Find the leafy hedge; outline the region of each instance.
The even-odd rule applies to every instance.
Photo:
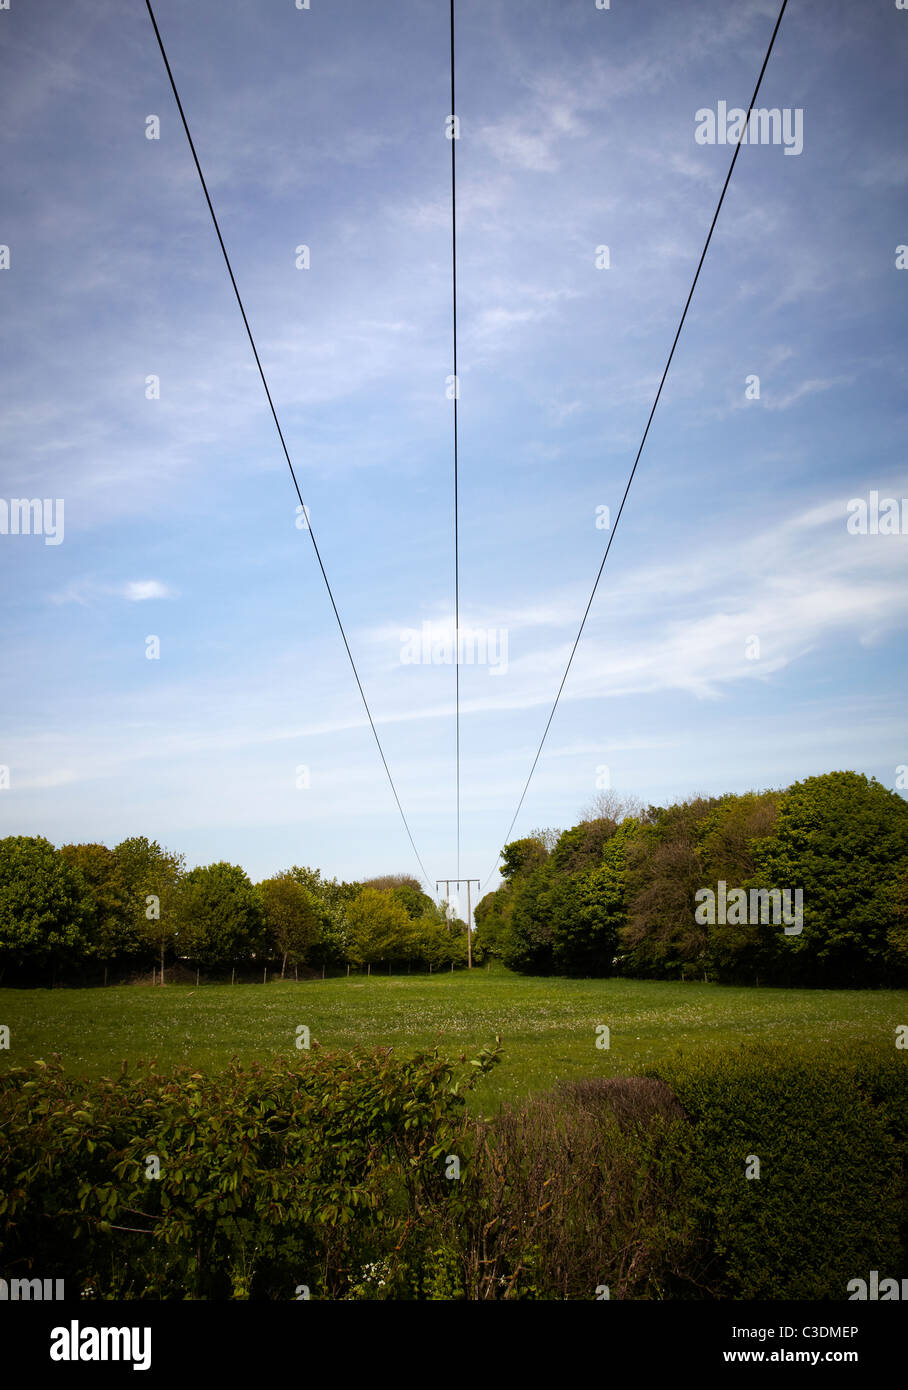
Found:
[[[690,1214],[710,1254],[700,1276],[719,1296],[742,1299],[845,1299],[847,1282],[877,1268],[883,1277],[901,1276],[906,1270],[906,1214],[908,1210],[908,1064],[905,1054],[868,1047],[798,1057],[775,1045],[750,1045],[692,1062],[680,1060],[651,1069],[671,1087],[687,1112],[693,1132],[688,1179]],[[759,1178],[745,1176],[746,1162],[751,1154],[760,1160]]]
[[[41,1063],[0,1076],[0,1267],[5,1277],[23,1277],[31,1270],[67,1280],[67,1289],[103,1298],[295,1298],[303,1285],[312,1297],[368,1297],[370,1280],[394,1297],[419,1296],[420,1246],[425,1212],[446,1195],[445,1156],[464,1126],[465,1093],[498,1058],[486,1049],[459,1080],[453,1064],[427,1052],[404,1061],[385,1050],[332,1056],[315,1050],[302,1065],[284,1061],[207,1076],[181,1068],[168,1075],[143,1070],[96,1083],[67,1078],[59,1065]]]
[[[166,1075],[147,1069],[95,1083],[66,1077],[58,1064],[39,1063],[0,1075],[0,1273],[4,1277],[63,1277],[69,1293],[98,1298],[296,1298],[371,1299],[550,1299],[617,1298],[846,1299],[846,1283],[878,1269],[881,1277],[901,1277],[908,1266],[908,1057],[867,1047],[795,1056],[768,1044],[662,1063],[648,1077],[566,1083],[486,1121],[466,1113],[470,1087],[499,1060],[499,1051],[484,1049],[466,1071],[428,1051],[405,1060],[384,1049],[335,1056],[315,1050],[303,1060],[204,1075],[182,1068]],[[760,1178],[745,1176],[750,1156],[760,1158]]]

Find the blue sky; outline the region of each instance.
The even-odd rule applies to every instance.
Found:
[[[0,833],[44,834],[58,843],[148,834],[202,864],[226,857],[260,878],[296,861],[348,878],[417,868],[372,739],[311,549],[143,3],[15,0],[0,16],[3,200],[0,219],[3,370],[1,497],[64,498],[65,540],[0,534],[3,628]],[[908,15],[890,3],[790,0],[760,96],[762,106],[803,110],[803,152],[745,145],[583,640],[514,834],[574,823],[602,780],[647,802],[776,785],[835,768],[857,768],[893,787],[907,757],[905,535],[849,535],[849,498],[906,495],[906,272],[896,268],[896,246],[908,242]],[[507,669],[462,668],[463,873],[487,880],[515,809],[607,540],[596,508],[615,513],[732,153],[695,141],[697,110],[747,104],[778,9],[771,3],[560,0],[457,0],[461,624],[507,637]],[[160,26],[311,518],[399,794],[430,878],[455,874],[453,667],[402,661],[402,633],[428,623],[442,637],[453,621],[450,191],[448,8],[443,0],[311,0],[311,4],[157,0]],[[160,140],[145,139],[147,116],[160,117]],[[295,268],[297,245],[310,246],[310,269]],[[760,400],[745,397],[748,376],[760,376]]]

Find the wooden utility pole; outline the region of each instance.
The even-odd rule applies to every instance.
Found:
[[[445,882],[446,888],[446,900],[450,900],[450,884],[453,882],[457,888],[462,883],[466,883],[467,889],[467,902],[468,906],[467,921],[468,932],[467,936],[468,958],[468,969],[472,969],[472,931],[471,918],[472,914],[471,903],[471,885],[475,882],[478,887],[482,881],[478,879],[474,880],[470,879],[450,878],[452,879],[436,880],[436,891],[438,891],[441,882]]]

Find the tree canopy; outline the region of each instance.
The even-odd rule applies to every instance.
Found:
[[[693,798],[664,807],[650,806],[616,821],[609,799],[549,847],[536,835],[505,845],[501,858],[502,887],[482,899],[476,909],[477,943],[515,969],[531,973],[625,974],[666,978],[696,976],[723,981],[830,985],[897,984],[908,976],[908,801],[875,780],[850,770],[810,777],[786,789]],[[712,922],[698,913],[698,902],[711,894],[719,906]],[[785,919],[799,902],[800,920]]]

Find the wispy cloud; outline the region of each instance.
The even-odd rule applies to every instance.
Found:
[[[107,583],[88,578],[72,580],[63,590],[50,594],[50,602],[57,604],[74,603],[88,605],[102,600],[121,599],[130,602],[144,602],[150,600],[173,598],[177,596],[175,589],[159,580],[153,579],[134,580],[117,583]]]
[[[847,377],[834,377],[826,379],[814,379],[803,381],[784,394],[777,396],[768,391],[761,397],[767,410],[786,410],[807,396],[828,391],[840,386],[850,384],[851,379]]]

